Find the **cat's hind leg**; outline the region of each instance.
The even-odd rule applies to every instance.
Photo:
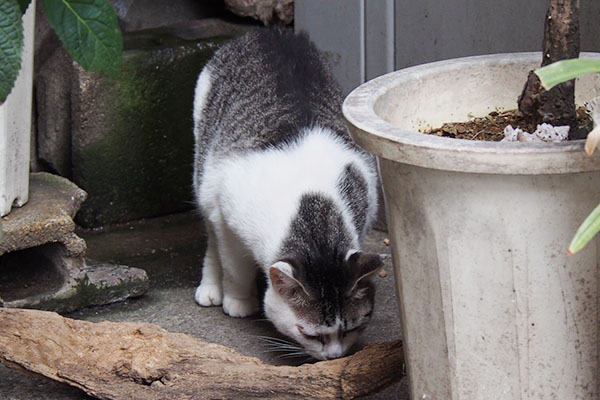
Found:
[[[217,306],[222,305],[223,300],[222,279],[223,273],[218,249],[216,236],[213,228],[209,222],[206,223],[208,233],[207,248],[203,263],[201,283],[197,288],[195,294],[195,299],[197,303],[203,306]]]

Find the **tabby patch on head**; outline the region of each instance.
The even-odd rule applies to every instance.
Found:
[[[267,315],[279,330],[302,344],[309,354],[318,359],[328,359],[338,357],[346,353],[369,322],[373,307],[375,290],[370,278],[383,264],[379,256],[367,254],[349,248],[351,244],[350,235],[341,210],[333,200],[318,194],[306,194],[301,198],[298,213],[291,223],[289,233],[283,245],[280,260],[268,269],[271,287],[265,298],[265,307]]]
[[[348,273],[344,282],[339,285],[323,281],[319,286],[295,278],[297,268],[292,260],[275,263],[269,270],[270,281],[272,286],[265,297],[265,312],[269,318],[281,332],[293,338],[304,347],[311,356],[321,360],[339,357],[347,352],[370,321],[374,304],[374,286],[369,278],[382,267],[382,261],[378,256],[365,254],[361,252],[351,252],[349,257],[343,261],[344,267]]]

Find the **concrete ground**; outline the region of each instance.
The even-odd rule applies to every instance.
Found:
[[[199,220],[192,212],[124,224],[100,230],[77,232],[88,242],[88,258],[118,263],[145,269],[150,277],[151,289],[142,297],[104,306],[88,308],[65,315],[72,318],[94,321],[140,321],[154,323],[170,331],[186,333],[213,342],[229,346],[244,354],[255,357],[272,364],[292,364],[297,361],[279,358],[277,354],[268,352],[258,336],[277,336],[276,330],[261,316],[243,319],[231,318],[223,314],[220,307],[202,308],[194,302],[193,296],[200,277],[200,267],[205,245],[205,237]],[[66,385],[27,376],[10,370],[0,364],[0,399],[13,400],[76,400],[91,399],[84,392]],[[373,342],[393,340],[402,336],[390,257],[386,262],[387,276],[374,278],[377,288],[375,311],[370,325],[361,338],[356,349]],[[409,400],[406,376],[399,383],[379,393],[365,398],[376,400],[393,399]],[[385,233],[373,230],[368,233],[363,247],[366,251],[389,254],[389,248],[384,243]]]

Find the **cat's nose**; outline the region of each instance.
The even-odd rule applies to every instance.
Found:
[[[337,344],[329,346],[326,350],[325,357],[328,360],[335,359],[341,357],[343,354],[343,349],[341,344]]]
[[[340,351],[341,352],[330,353],[326,354],[325,359],[327,360],[331,360],[339,358],[344,354]]]

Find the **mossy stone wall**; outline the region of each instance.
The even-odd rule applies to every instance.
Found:
[[[193,207],[191,185],[193,150],[192,110],[195,81],[204,64],[226,39],[222,37],[197,40],[187,40],[159,32],[126,35],[123,68],[119,76],[111,77],[88,73],[77,67],[72,96],[72,178],[75,183],[88,192],[89,196],[77,216],[77,222],[86,228],[183,211]]]

